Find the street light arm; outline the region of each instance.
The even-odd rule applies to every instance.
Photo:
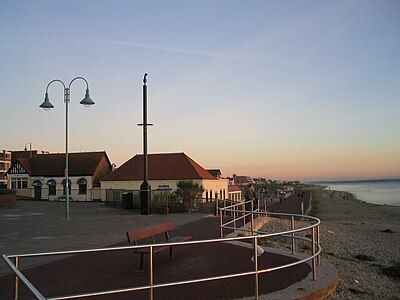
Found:
[[[80,79],[84,81],[85,81],[87,90],[89,88],[88,83],[86,79],[82,77],[75,77],[74,80],[73,78],[69,84],[68,88],[70,89],[70,88],[72,84],[75,80]]]
[[[54,82],[59,82],[63,85],[64,91],[66,87],[65,86],[64,82],[58,79],[56,79],[51,81],[50,81],[47,86],[46,89],[46,93],[48,93],[48,89],[50,85]]]

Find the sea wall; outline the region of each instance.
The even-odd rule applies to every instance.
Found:
[[[15,205],[16,198],[16,194],[15,191],[7,189],[0,189],[0,208]]]

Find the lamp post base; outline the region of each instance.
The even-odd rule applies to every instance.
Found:
[[[151,188],[150,184],[146,181],[143,181],[143,182],[140,187],[140,214],[143,215],[149,215],[151,212],[150,213],[151,194]]]

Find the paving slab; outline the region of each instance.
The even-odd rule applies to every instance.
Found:
[[[135,230],[170,220],[177,226],[203,218],[208,215],[199,213],[159,215],[155,214],[144,216],[129,210],[105,206],[104,203],[88,202],[70,202],[70,209],[71,220],[66,220],[64,216],[64,202],[32,201],[17,201],[15,206],[0,209],[0,254],[14,254],[74,250],[102,247],[120,242],[125,238],[125,232]],[[31,266],[56,259],[54,258],[47,258],[43,259],[37,259],[33,262],[26,262],[25,267]],[[0,259],[0,275],[10,272],[8,268]]]
[[[121,250],[117,252],[107,252],[75,255],[67,258],[25,270],[26,277],[46,296],[54,296],[110,289],[125,288],[145,285],[148,281],[148,272],[138,273],[139,257],[130,250]],[[212,276],[229,275],[234,273],[250,271],[254,269],[254,264],[251,259],[253,255],[253,249],[224,242],[217,243],[188,245],[176,247],[172,259],[168,258],[168,251],[154,255],[154,277],[155,283],[162,283],[180,280],[197,279]],[[154,293],[155,299],[232,299],[254,296],[254,274],[242,277],[163,288],[157,288]],[[260,294],[266,294],[283,289],[307,277],[310,272],[309,264],[304,263],[286,270],[280,270],[259,275]],[[179,235],[192,235],[194,240],[200,240],[219,237],[219,219],[215,217],[207,217],[181,226],[173,233]],[[272,267],[296,261],[297,259],[271,252],[267,252],[259,257],[259,264],[260,268]],[[12,295],[13,277],[10,275],[0,277],[0,299],[10,299]],[[141,291],[121,294],[95,297],[95,299],[140,299],[148,297],[148,291]],[[29,293],[23,287],[21,291],[21,299],[29,299]]]

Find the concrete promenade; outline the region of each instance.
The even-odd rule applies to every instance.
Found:
[[[174,221],[175,227],[203,218],[207,215],[194,213],[188,214],[154,215],[144,216],[126,210],[107,207],[103,203],[71,202],[70,209],[71,221],[66,221],[64,215],[64,202],[30,201],[17,201],[15,206],[0,210],[0,254],[12,254],[46,252],[84,249],[102,247],[120,242],[126,238],[125,232],[135,230],[170,220]],[[55,258],[45,258],[25,263],[22,267],[36,265]],[[0,263],[0,275],[10,271],[1,258]]]
[[[15,207],[0,211],[1,253],[20,253],[94,248],[115,245],[126,245],[124,232],[171,220],[178,228],[172,235],[192,235],[194,240],[219,238],[219,219],[199,213],[140,216],[130,211],[106,207],[101,203],[72,203],[71,210],[72,220],[68,222],[63,219],[63,203],[34,202],[22,201]],[[128,250],[115,252],[83,254],[66,257],[61,257],[57,260],[27,259],[21,263],[24,273],[39,290],[49,297],[70,294],[145,285],[148,280],[148,272],[137,273],[139,257]],[[167,258],[167,251],[156,255],[154,259],[155,283],[167,282],[230,274],[237,272],[251,271],[254,267],[251,258],[253,253],[251,248],[219,242],[212,244],[203,244],[175,247],[172,259]],[[155,299],[230,299],[254,296],[254,275],[216,281],[155,289]],[[281,270],[263,274],[259,278],[260,294],[266,294],[276,292],[308,278],[311,270],[309,264],[302,264],[286,270]],[[276,266],[292,262],[297,259],[272,251],[259,256],[259,264],[261,268]],[[12,299],[13,277],[3,264],[1,268],[3,274],[0,278],[0,299]],[[95,297],[95,299],[140,299],[149,296],[147,291],[107,296]],[[276,210],[282,211],[284,205],[291,209],[299,206],[297,196],[275,204]],[[29,294],[25,288],[21,288],[21,299],[30,299]]]

